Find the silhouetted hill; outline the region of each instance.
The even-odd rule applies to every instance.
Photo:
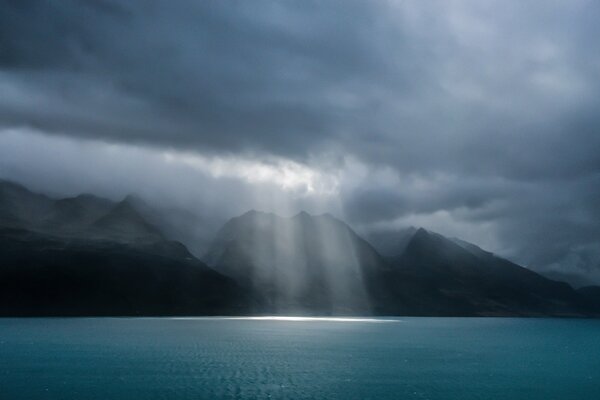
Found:
[[[248,293],[233,281],[212,270],[196,259],[178,242],[164,242],[137,244],[105,241],[64,239],[12,228],[0,228],[0,316],[93,315],[227,315],[247,313],[253,302]]]
[[[484,251],[473,245],[461,246],[441,235],[429,232],[421,228],[415,233],[403,252],[392,260],[394,266],[403,279],[416,281],[426,286],[444,298],[443,304],[451,305],[447,309],[448,314],[483,315],[581,315],[589,311],[580,295],[567,284],[550,280],[534,272]]]

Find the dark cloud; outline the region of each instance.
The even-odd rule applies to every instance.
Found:
[[[492,203],[501,201],[512,195],[516,188],[512,185],[507,187],[504,181],[487,178],[474,178],[466,176],[457,176],[439,175],[422,178],[412,176],[393,179],[387,178],[365,182],[343,194],[345,200],[345,211],[354,221],[362,223],[370,221],[374,222],[398,218],[411,214],[429,214],[441,211],[453,211],[459,209],[478,211],[484,209]]]
[[[494,231],[498,250],[532,267],[571,270],[597,277],[600,236],[600,183],[600,41],[600,5],[584,0],[568,2],[527,1],[508,5],[500,1],[367,2],[363,1],[232,1],[59,1],[4,1],[0,13],[0,128],[30,127],[42,133],[225,157],[290,159],[339,178],[339,211],[356,224],[367,226],[386,222],[433,221],[442,215],[462,230],[478,225]],[[45,179],[42,163],[25,154],[20,162],[14,158],[1,164],[5,178],[24,168],[32,181]],[[236,205],[224,207],[230,212],[252,202],[256,192],[245,188]],[[235,183],[229,186],[218,184],[213,192],[236,198]],[[63,162],[74,170],[72,180],[77,180],[76,155]]]
[[[288,3],[264,2],[255,4],[215,2],[130,3],[126,12],[106,12],[107,2],[99,11],[96,3],[76,2],[54,3],[35,2],[7,8],[2,21],[2,63],[14,80],[17,87],[59,102],[56,109],[43,115],[23,110],[6,100],[3,113],[6,120],[80,134],[100,135],[119,140],[134,140],[230,150],[253,149],[284,154],[304,154],[317,143],[339,132],[338,122],[346,111],[335,96],[354,80],[374,78],[383,65],[380,52],[369,47],[368,32],[373,29],[377,15],[365,4]],[[82,118],[82,114],[91,112],[103,118]],[[28,84],[32,78],[40,82],[33,88]],[[115,101],[121,110],[115,113]]]

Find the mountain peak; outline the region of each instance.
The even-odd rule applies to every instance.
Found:
[[[240,218],[257,217],[270,216],[274,215],[274,214],[257,210],[256,209],[252,209],[247,211],[236,218]]]
[[[109,215],[112,215],[122,217],[129,217],[142,218],[132,203],[128,198],[126,198],[115,204],[111,210],[109,211]]]
[[[162,236],[157,228],[144,219],[127,197],[114,206],[108,213],[94,222],[93,226],[102,233],[112,235],[117,235],[124,239],[148,239],[157,240],[162,239]]]
[[[443,248],[450,247],[463,250],[462,248],[443,236],[420,227],[415,232],[406,247],[407,251],[424,251],[426,252],[435,250],[436,252]]]
[[[421,227],[420,227],[416,229],[415,234],[420,236],[429,235],[429,233],[425,228]]]
[[[414,246],[415,243],[423,243],[431,241],[434,237],[435,236],[425,229],[421,227],[419,227],[414,233],[410,239],[408,244],[407,247]]]
[[[310,214],[303,210],[299,212],[292,218],[308,218],[313,217]]]

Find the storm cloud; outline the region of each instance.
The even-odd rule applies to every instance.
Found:
[[[360,230],[389,229],[415,224],[474,242],[535,269],[600,283],[600,42],[600,4],[592,1],[549,2],[457,1],[228,1],[4,1],[0,7],[0,176],[55,193],[93,192],[116,198],[132,191],[199,212],[227,218],[252,207],[291,213],[298,209],[335,213]]]

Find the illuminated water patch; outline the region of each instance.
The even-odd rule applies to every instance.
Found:
[[[202,319],[236,320],[274,321],[299,322],[354,322],[377,323],[399,322],[399,320],[393,319],[372,318],[342,317],[316,317],[294,316],[253,316],[251,317],[199,317]],[[179,317],[174,319],[196,319],[192,317],[188,318],[184,317],[183,318]]]

